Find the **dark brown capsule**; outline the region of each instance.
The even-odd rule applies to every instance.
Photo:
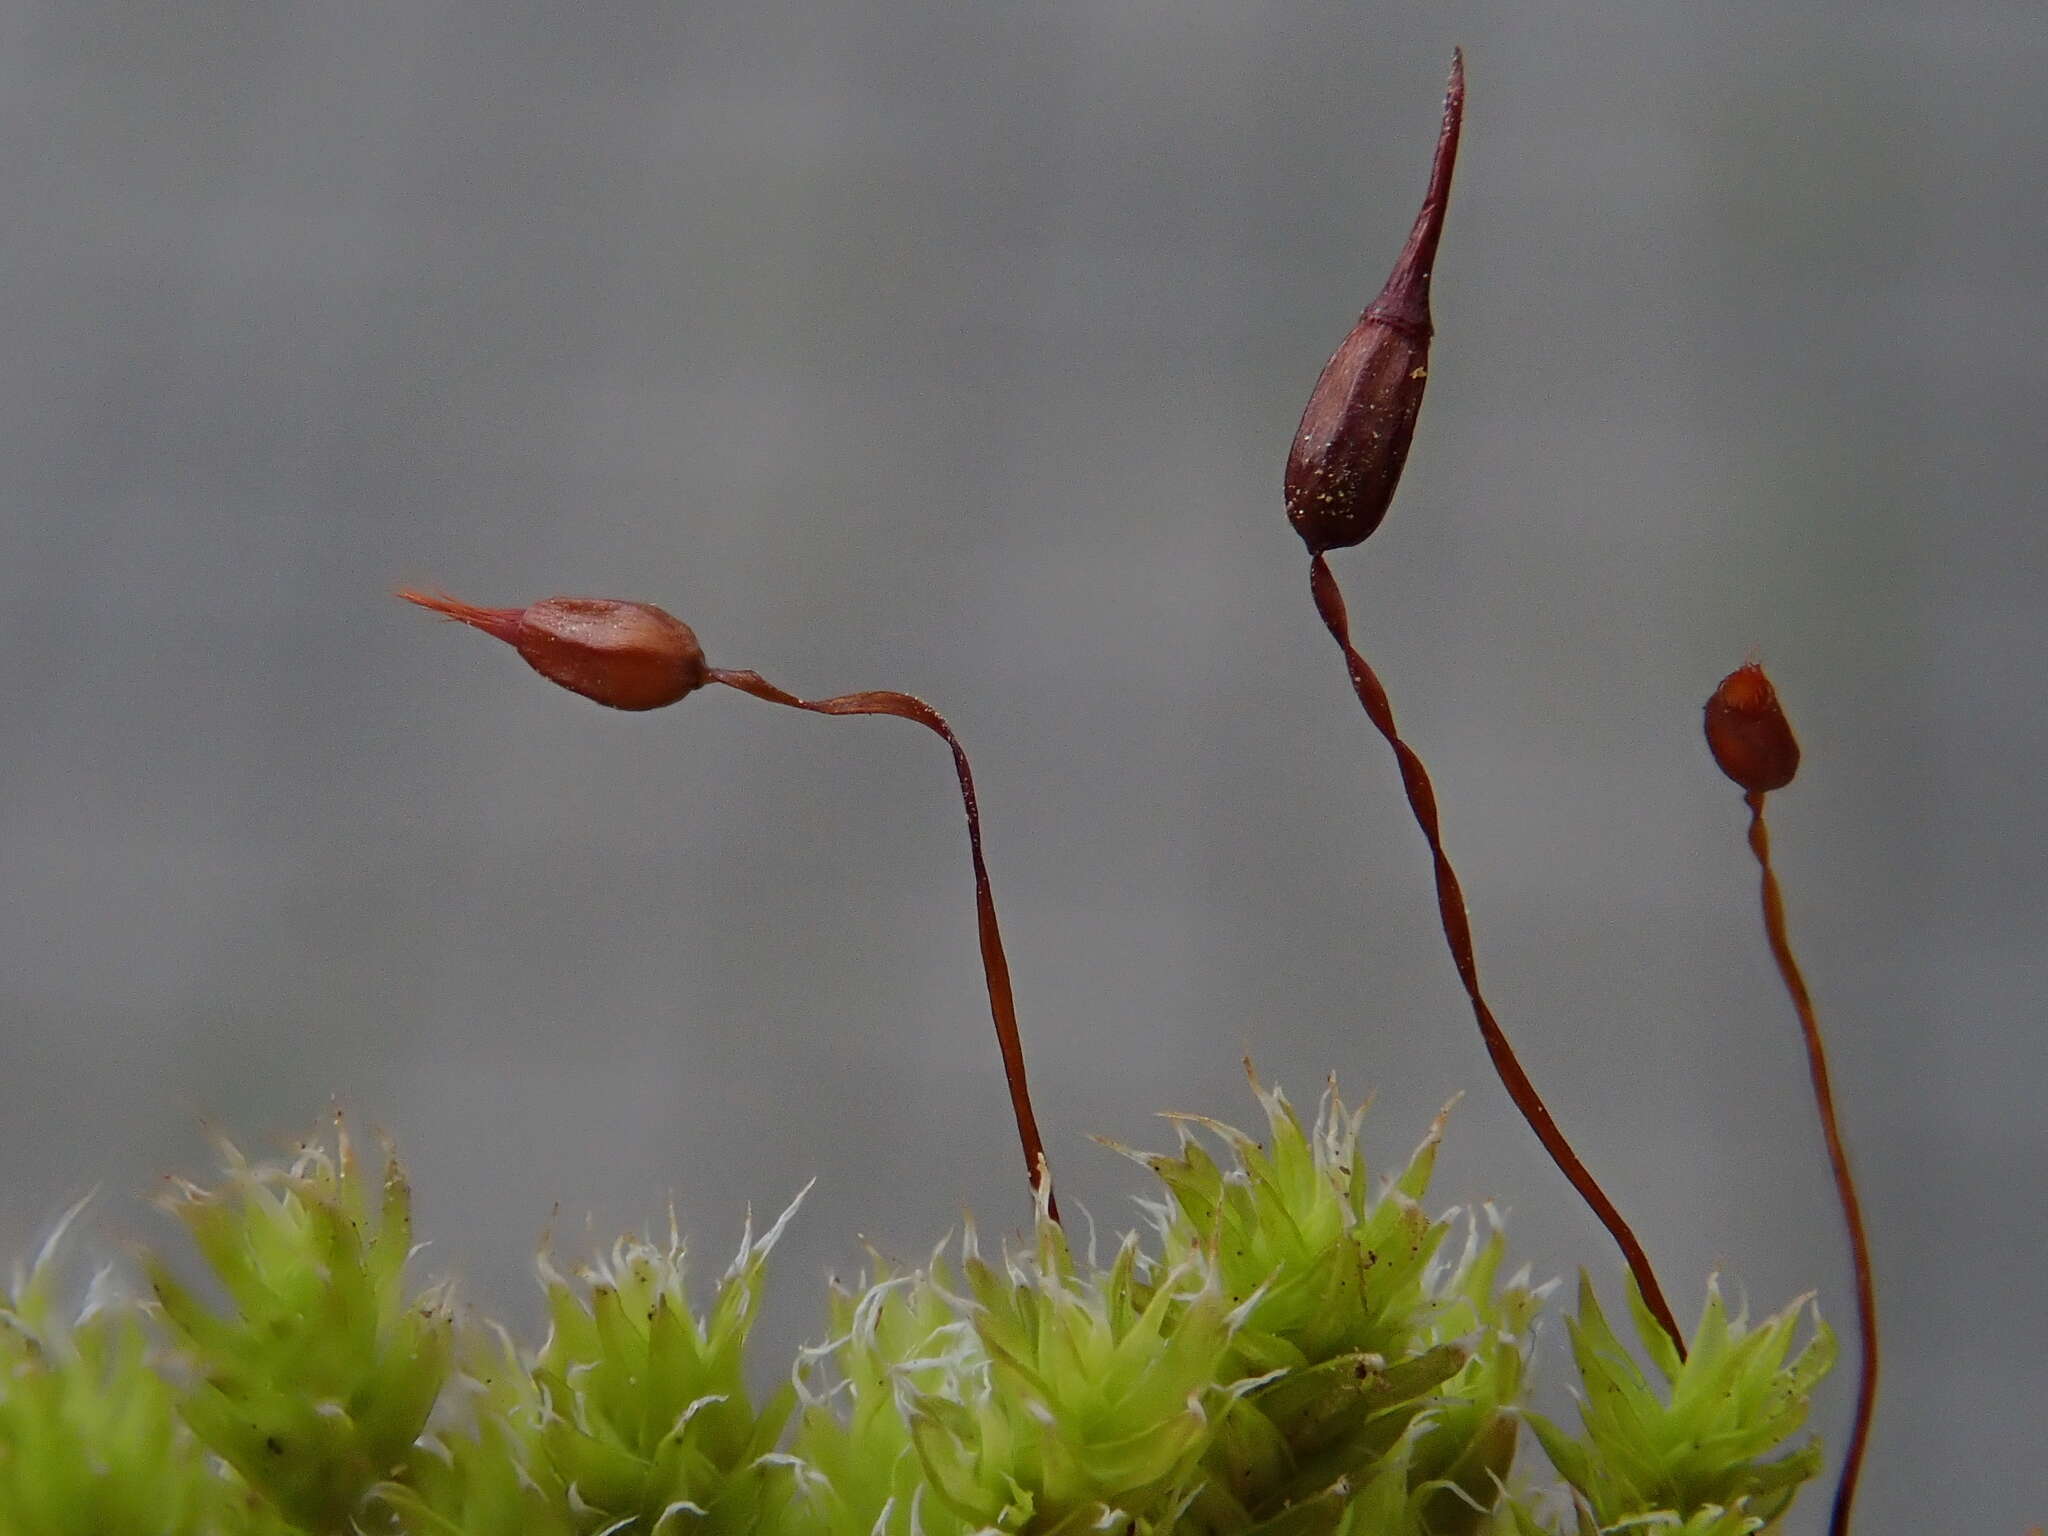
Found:
[[[1749,662],[1724,678],[1704,707],[1705,736],[1717,764],[1728,777],[1748,793],[1761,794],[1780,789],[1793,780],[1800,762],[1800,750],[1771,683],[1758,663]]]
[[[1464,104],[1462,53],[1453,60],[1427,193],[1395,266],[1380,293],[1328,361],[1313,390],[1290,451],[1284,483],[1289,521],[1313,554],[1359,544],[1380,526],[1398,486],[1426,388],[1432,325],[1428,293],[1453,175]]]
[[[561,686],[616,710],[645,711],[673,704],[709,681],[704,654],[691,628],[663,610],[650,604],[598,598],[551,597],[523,609],[478,607],[441,595],[404,590],[397,595],[452,620],[470,625],[514,647],[535,671]]]

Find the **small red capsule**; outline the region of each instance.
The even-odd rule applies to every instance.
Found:
[[[1749,662],[1724,678],[1704,707],[1705,736],[1717,764],[1728,777],[1748,793],[1760,794],[1780,789],[1791,782],[1800,763],[1800,751],[1774,689],[1758,663]]]
[[[1447,206],[1462,120],[1465,86],[1461,54],[1454,57],[1427,193],[1395,266],[1377,299],[1369,306],[1325,366],[1314,387],[1291,447],[1285,473],[1285,498],[1289,521],[1313,555],[1360,544],[1381,524],[1398,487],[1426,389],[1431,336],[1430,284]]]
[[[513,646],[534,670],[560,686],[614,709],[641,712],[670,705],[705,685],[709,677],[703,651],[690,627],[654,605],[602,598],[550,597],[523,609],[477,607],[446,596],[407,589],[399,597],[455,621],[467,624]]]

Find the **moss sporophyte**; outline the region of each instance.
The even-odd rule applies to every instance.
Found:
[[[1781,893],[1772,863],[1764,811],[1765,795],[1791,783],[1800,763],[1800,751],[1775,690],[1759,664],[1752,660],[1723,679],[1704,706],[1704,727],[1710,751],[1725,774],[1742,789],[1750,814],[1748,840],[1760,871],[1760,891],[1767,942],[1793,1005],[1805,1049],[1812,1089],[1849,1242],[1854,1271],[1861,1359],[1853,1423],[1830,1515],[1831,1536],[1842,1536],[1850,1527],[1856,1489],[1875,1406],[1879,1364],[1879,1347],[1874,1278],[1865,1224],[1835,1106],[1832,1083],[1818,1017],[1790,943]]]
[[[1433,869],[1438,916],[1460,985],[1508,1097],[1623,1252],[1621,1332],[1582,1273],[1561,1348],[1540,1348],[1558,1285],[1509,1267],[1504,1227],[1492,1209],[1432,1209],[1428,1189],[1447,1110],[1404,1161],[1370,1172],[1361,1117],[1329,1086],[1311,1117],[1253,1076],[1259,1131],[1177,1114],[1171,1150],[1117,1148],[1155,1181],[1138,1230],[1079,1250],[1058,1217],[984,854],[982,816],[967,755],[945,718],[919,698],[881,690],[802,699],[748,671],[711,666],[691,627],[648,602],[566,597],[496,609],[407,589],[405,599],[503,641],[550,682],[615,710],[658,711],[714,684],[810,714],[905,718],[938,735],[951,753],[966,818],[985,988],[1032,1199],[1023,1235],[986,1245],[972,1225],[915,1264],[882,1257],[829,1295],[823,1339],[769,1374],[748,1353],[771,1255],[795,1204],[703,1284],[676,1229],[623,1239],[579,1266],[539,1255],[547,1331],[526,1343],[418,1277],[410,1187],[390,1148],[369,1168],[341,1125],[279,1164],[249,1161],[225,1141],[213,1182],[174,1181],[163,1202],[196,1246],[204,1285],[145,1258],[139,1283],[102,1269],[77,1301],[65,1276],[71,1216],[0,1294],[0,1535],[74,1533],[659,1536],[979,1536],[1539,1536],[1663,1530],[1710,1536],[1777,1530],[1824,1454],[1802,1425],[1836,1348],[1806,1297],[1754,1323],[1709,1278],[1696,1327],[1684,1332],[1635,1235],[1566,1140],[1481,992],[1470,926],[1429,777],[1359,651],[1326,554],[1367,540],[1390,509],[1419,419],[1432,336],[1429,294],[1464,119],[1463,57],[1455,58],[1424,202],[1389,279],[1321,373],[1287,459],[1285,510],[1309,552],[1312,597],[1362,707],[1391,752]],[[1856,1261],[1862,1372],[1831,1528],[1846,1533],[1874,1401],[1877,1339],[1869,1258],[1810,998],[1792,957],[1763,822],[1763,796],[1790,782],[1799,753],[1769,683],[1753,665],[1724,680],[1706,709],[1711,753],[1747,795],[1769,942],[1794,1002]],[[1537,1370],[1559,1370],[1581,1403],[1575,1426],[1529,1407]]]
[[[520,609],[478,607],[441,595],[404,590],[400,597],[512,645],[534,670],[565,688],[612,708],[642,712],[675,703],[707,684],[719,684],[775,704],[828,716],[889,716],[913,721],[940,736],[951,752],[968,826],[979,938],[989,1004],[1030,1185],[1043,1193],[1054,1219],[1058,1220],[1043,1144],[1030,1097],[1011,981],[984,855],[980,812],[968,756],[946,719],[924,701],[903,693],[873,690],[808,701],[776,687],[752,671],[710,667],[691,627],[651,604],[606,599],[553,597]]]

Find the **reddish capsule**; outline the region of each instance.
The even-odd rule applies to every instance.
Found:
[[[1430,283],[1448,200],[1464,108],[1463,55],[1455,53],[1427,193],[1396,264],[1382,290],[1327,363],[1314,388],[1290,451],[1284,483],[1289,521],[1313,554],[1361,544],[1382,522],[1400,481],[1426,387],[1431,336]]]
[[[523,609],[477,607],[445,596],[403,589],[398,596],[450,619],[467,624],[513,646],[535,671],[561,686],[611,708],[630,711],[652,710],[676,702],[708,682],[704,652],[690,627],[654,605],[601,598],[551,597]]]
[[[1801,753],[1774,689],[1759,664],[1750,661],[1724,678],[1704,707],[1704,730],[1711,752],[1722,771],[1746,792],[1761,794],[1782,788],[1795,777]]]

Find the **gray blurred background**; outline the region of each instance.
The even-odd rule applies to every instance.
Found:
[[[487,1306],[533,1321],[532,1252],[552,1208],[565,1252],[678,1208],[713,1271],[756,1211],[821,1178],[777,1271],[768,1352],[818,1333],[820,1277],[861,1263],[859,1237],[916,1256],[967,1208],[998,1229],[1027,1213],[975,957],[964,835],[943,750],[909,724],[815,720],[718,691],[657,716],[616,716],[541,684],[504,649],[392,601],[401,582],[510,605],[560,591],[657,600],[697,626],[713,656],[804,692],[908,688],[949,711],[975,758],[1042,1118],[1068,1202],[1121,1225],[1140,1177],[1086,1135],[1165,1145],[1159,1108],[1252,1119],[1239,1056],[1307,1102],[1328,1070],[1377,1095],[1368,1145],[1386,1163],[1462,1088],[1437,1194],[1500,1202],[1538,1275],[1621,1268],[1493,1083],[1435,927],[1421,840],[1313,612],[1277,489],[1286,445],[1316,370],[1383,277],[1420,195],[1451,45],[1469,50],[1470,117],[1438,278],[1435,379],[1403,493],[1378,537],[1336,561],[1361,638],[1438,782],[1492,997],[1566,1129],[1636,1222],[1688,1317],[1712,1268],[1766,1309],[1812,1287],[1846,1327],[1848,1273],[1792,1019],[1763,947],[1739,801],[1699,741],[1699,701],[1752,648],[1767,660],[1807,749],[1803,779],[1771,805],[1795,936],[1822,1009],[1875,1238],[1891,1353],[1862,1529],[2013,1531],[2048,1514],[2039,1400],[2048,1134],[2042,1124],[2043,366],[2048,30],[2034,1],[1796,6],[1135,3],[129,5],[19,2],[0,9],[0,617],[7,654],[0,773],[0,1253],[21,1254],[69,1200],[99,1184],[94,1242],[172,1235],[139,1198],[163,1171],[206,1169],[203,1122],[275,1148],[336,1102],[395,1135],[420,1188],[427,1259]],[[1850,1390],[1845,1369],[1816,1417],[1838,1445]]]

